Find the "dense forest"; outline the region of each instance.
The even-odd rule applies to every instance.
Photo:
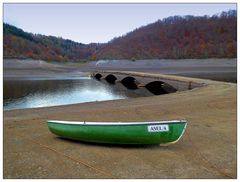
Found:
[[[27,33],[20,29],[11,25],[4,23],[3,28],[3,54],[5,58],[26,58],[39,59],[53,61],[78,61],[82,60],[91,59],[91,57],[96,51],[98,47],[98,44],[90,44],[86,45],[69,40],[52,36],[46,36],[38,34]]]
[[[231,58],[237,56],[237,12],[234,10],[229,10],[218,15],[208,16],[177,16],[169,17],[139,28],[120,37],[115,38],[107,43],[101,44],[94,43],[90,44],[82,44],[73,41],[52,36],[47,36],[36,34],[28,33],[14,26],[4,23],[3,30],[4,37],[3,42],[4,49],[3,50],[4,57],[19,58],[27,58],[60,61],[76,61],[85,60],[108,59],[152,59],[171,58],[175,59],[186,58]]]

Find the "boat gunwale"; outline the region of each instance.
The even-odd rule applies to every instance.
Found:
[[[147,125],[152,124],[150,125],[167,124],[176,124],[187,123],[187,120],[183,119],[181,120],[177,120],[163,121],[159,121],[141,122],[87,122],[81,121],[83,122],[75,121],[71,121],[53,120],[49,120],[46,122],[50,123],[59,124],[72,125],[76,125],[93,126],[122,126],[141,125]]]

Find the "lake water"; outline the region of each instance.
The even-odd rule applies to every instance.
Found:
[[[126,88],[121,84],[111,85],[105,82],[92,79],[88,77],[82,77],[75,79],[67,79],[61,80],[57,79],[53,80],[50,79],[46,80],[37,79],[25,80],[4,80],[3,85],[4,83],[4,110],[9,110],[27,108],[33,108],[53,106],[63,105],[96,101],[113,100],[131,98],[153,95],[144,88],[139,89],[135,90],[131,90]]]

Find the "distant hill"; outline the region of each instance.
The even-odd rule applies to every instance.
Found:
[[[3,50],[3,54],[5,58],[9,57],[10,58],[26,58],[39,59],[57,61],[78,61],[82,60],[91,59],[91,57],[96,51],[98,47],[98,44],[89,44],[87,45],[79,43],[73,41],[52,36],[46,36],[38,34],[34,34],[25,32],[23,30],[8,24],[3,23],[3,45],[4,49]]]
[[[167,18],[137,29],[121,37],[114,39],[100,49],[97,53],[97,58],[108,59],[141,59],[164,58],[202,58],[219,57],[217,58],[226,57],[236,57],[237,53],[237,16],[236,11],[222,12],[219,16],[206,17],[208,16],[197,17],[193,16],[183,16],[185,17],[176,16]]]
[[[37,34],[27,33],[20,29],[8,24],[4,24],[3,28],[4,38],[3,43],[4,47],[3,51],[4,57],[30,58],[37,59],[61,61],[71,61],[103,59],[153,59],[170,58],[174,59],[187,58],[228,58],[237,57],[237,14],[235,10],[230,10],[227,12],[223,12],[219,15],[215,15],[211,17],[205,16],[183,16],[185,17],[177,16],[169,17],[151,24],[139,28],[120,37],[114,39],[105,44],[83,44],[68,40],[51,36],[46,36]]]

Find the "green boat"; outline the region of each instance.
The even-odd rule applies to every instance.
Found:
[[[102,143],[119,144],[162,144],[167,145],[175,143],[181,138],[186,128],[187,124],[186,120],[157,121],[151,122],[84,122],[68,121],[64,121],[48,120],[48,127],[51,132],[63,138],[71,139],[76,140],[88,142]]]

